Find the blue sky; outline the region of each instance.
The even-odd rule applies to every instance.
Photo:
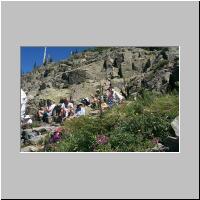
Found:
[[[44,49],[44,47],[21,47],[21,72],[26,73],[31,72],[33,68],[35,61],[37,66],[41,65],[43,61]],[[66,59],[70,56],[71,51],[76,51],[81,52],[90,47],[49,47],[47,46],[46,52],[46,56],[50,55],[49,56],[54,60],[52,61],[57,61],[61,60]]]

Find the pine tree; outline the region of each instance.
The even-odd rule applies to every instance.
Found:
[[[53,60],[50,56],[49,61],[49,63],[53,62]]]
[[[120,63],[119,67],[118,76],[119,74],[120,78],[123,78],[122,67]]]
[[[36,61],[35,62],[33,68],[34,69],[36,69],[37,68]]]

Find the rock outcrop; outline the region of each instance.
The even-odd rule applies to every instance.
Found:
[[[179,51],[178,47],[148,47],[116,47],[104,48],[90,49],[84,52],[73,55],[68,59],[56,63],[52,62],[45,66],[41,66],[35,69],[30,73],[26,74],[21,77],[21,84],[22,88],[26,93],[28,97],[28,103],[27,114],[34,115],[38,107],[45,104],[46,99],[51,99],[58,103],[61,97],[65,97],[69,98],[71,96],[74,100],[89,96],[95,92],[100,85],[100,81],[110,81],[112,85],[127,96],[134,95],[138,93],[142,88],[159,92],[164,93],[177,87],[179,79]]]

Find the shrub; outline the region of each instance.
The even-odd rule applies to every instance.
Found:
[[[102,145],[102,144],[96,146],[93,151],[96,152],[111,152],[115,151],[111,148],[111,144],[109,142],[108,144],[104,145],[106,144]]]
[[[128,132],[120,132],[114,131],[116,132],[112,134],[110,139],[111,149],[112,147],[113,151],[122,152],[128,152],[143,151],[147,151],[145,150],[152,146],[152,143],[147,141],[142,135],[143,134],[138,133]]]
[[[164,67],[165,65],[169,64],[169,61],[167,60],[160,60],[154,67],[154,71],[157,70],[158,70]]]
[[[147,91],[142,91],[140,97],[135,101],[130,101],[115,107],[103,113],[102,117],[94,117],[86,116],[72,119],[64,123],[64,131],[68,134],[55,144],[47,145],[47,151],[69,151],[90,152],[94,151],[99,152],[126,152],[145,151],[155,145],[152,140],[157,137],[160,141],[164,141],[167,136],[171,134],[171,121],[179,114],[179,102],[177,93],[166,94],[166,95],[157,94]]]

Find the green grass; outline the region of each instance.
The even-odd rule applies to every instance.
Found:
[[[81,152],[89,152],[93,151],[98,152],[143,152],[154,146],[152,141],[154,138],[158,138],[162,141],[164,141],[166,137],[172,134],[171,122],[179,113],[179,101],[177,93],[173,93],[164,95],[151,93],[153,92],[144,91],[136,101],[128,101],[118,106],[115,106],[111,109],[103,113],[102,117],[95,118],[90,116],[76,118],[65,122],[64,127],[64,138],[58,143],[49,145],[47,149],[48,151]],[[95,138],[99,135],[105,135],[109,138],[107,144],[98,144]]]
[[[41,122],[37,121],[33,121],[31,125],[33,129],[34,128],[39,127],[41,126]]]

